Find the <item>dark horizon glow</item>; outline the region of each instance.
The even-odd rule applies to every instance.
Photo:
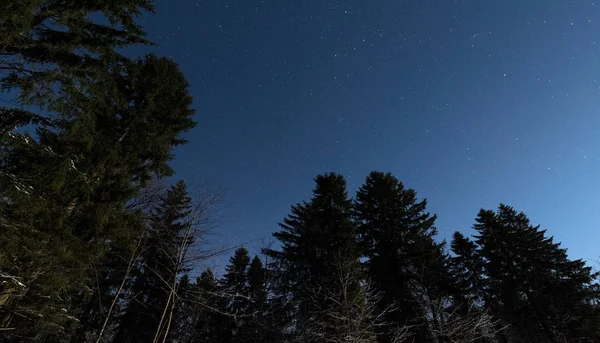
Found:
[[[198,127],[185,136],[191,142],[175,151],[176,177],[191,181],[200,176],[230,190],[225,208],[230,220],[216,232],[238,242],[270,236],[292,205],[309,197],[316,174],[332,171],[346,175],[351,196],[371,169],[391,172],[429,202],[428,210],[438,214],[439,239],[447,239],[455,229],[469,234],[479,208],[496,208],[501,201],[522,211],[569,249],[570,257],[594,260],[598,255],[600,211],[600,63],[600,4],[593,1],[399,1],[157,1],[157,14],[145,16],[141,22],[157,46],[149,50],[175,59],[187,77],[196,103]]]

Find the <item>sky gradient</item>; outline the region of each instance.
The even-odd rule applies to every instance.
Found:
[[[351,196],[371,170],[389,171],[428,201],[430,211],[438,214],[439,239],[448,238],[455,229],[470,234],[479,208],[496,208],[501,201],[523,211],[569,249],[570,257],[594,260],[600,255],[600,62],[600,1],[489,1],[471,0],[365,1],[293,0],[271,1],[157,1],[156,14],[143,16],[142,23],[156,47],[132,51],[137,54],[152,52],[175,59],[185,73],[195,100],[197,127],[185,136],[191,142],[176,150],[175,176],[191,182],[200,177],[228,189],[229,195],[224,205],[229,220],[216,231],[225,240],[242,242],[271,235],[291,205],[309,197],[317,174],[332,171],[346,175]]]

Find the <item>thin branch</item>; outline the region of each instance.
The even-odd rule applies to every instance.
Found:
[[[125,275],[124,275],[121,283],[114,297],[110,307],[97,338],[96,343],[100,343],[100,341],[107,325],[113,310],[124,287],[126,283],[128,277],[133,267],[134,263],[139,255],[136,256],[136,253],[141,246],[143,241],[144,241],[145,235],[140,237],[133,251],[129,260]]]

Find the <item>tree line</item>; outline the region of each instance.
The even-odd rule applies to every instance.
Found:
[[[151,45],[136,17],[154,9],[150,0],[31,0],[0,2],[0,83],[9,100],[0,107],[0,342],[212,343],[271,342],[365,343],[432,342],[600,342],[599,277],[583,260],[570,260],[565,249],[524,214],[506,205],[477,213],[471,236],[456,231],[449,243],[437,241],[436,216],[427,212],[427,204],[390,173],[371,172],[353,197],[348,196],[345,179],[335,172],[316,176],[312,197],[291,207],[274,236],[276,243],[253,256],[243,247],[236,248],[223,272],[205,268],[210,257],[227,252],[207,245],[208,234],[219,223],[214,211],[223,193],[205,188],[193,191],[181,180],[167,187],[160,181],[174,173],[170,166],[174,148],[187,142],[181,136],[196,125],[187,81],[175,61],[154,55],[132,58],[121,53],[126,46]]]

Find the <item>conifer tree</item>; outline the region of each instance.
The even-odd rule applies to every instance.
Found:
[[[260,311],[260,309],[264,307],[267,302],[267,296],[268,296],[266,287],[267,279],[267,272],[259,256],[255,256],[252,260],[248,269],[247,275],[249,294],[252,301],[251,306],[253,309],[249,311],[251,313]]]
[[[522,341],[553,342],[590,340],[592,333],[584,330],[586,317],[593,312],[593,304],[598,298],[598,287],[595,276],[582,260],[569,260],[566,249],[560,248],[560,243],[554,243],[553,238],[546,236],[546,231],[532,225],[524,213],[519,213],[511,207],[501,204],[496,212],[489,210],[481,210],[476,220],[475,228],[478,232],[476,239],[480,253],[484,260],[489,306],[505,320],[511,324],[512,337],[519,337]]]
[[[439,340],[443,342],[487,342],[494,339],[500,333],[505,331],[506,327],[503,322],[494,316],[492,311],[486,306],[484,285],[485,279],[483,264],[483,260],[479,254],[475,243],[459,232],[455,232],[452,237],[451,248],[453,255],[449,261],[449,267],[450,277],[447,297],[443,297],[437,301],[436,312],[438,313],[439,323],[434,329]]]
[[[248,279],[248,269],[250,262],[250,258],[247,249],[242,247],[237,249],[234,253],[225,269],[225,273],[222,282],[224,292],[230,295],[227,306],[230,313],[234,316],[243,316],[247,302],[248,287],[247,283]]]
[[[207,269],[197,278],[195,284],[191,288],[190,300],[193,307],[192,323],[190,337],[186,342],[193,343],[228,343],[233,341],[233,335],[229,324],[230,317],[227,313],[226,302],[223,300],[230,297],[223,294],[220,286],[216,278],[211,270]]]
[[[231,341],[236,342],[273,342],[277,334],[274,323],[269,322],[270,306],[268,302],[267,283],[267,272],[258,256],[254,257],[251,261],[247,250],[243,247],[236,250],[225,269],[225,273],[221,284],[221,298],[225,304],[222,308],[223,321],[221,325],[227,328],[232,334]]]
[[[71,343],[90,342],[96,342],[99,338],[103,339],[108,337],[115,326],[115,318],[125,304],[123,300],[132,280],[132,275],[137,266],[146,242],[147,223],[152,212],[160,203],[161,199],[165,193],[166,187],[160,179],[154,179],[149,185],[142,189],[134,199],[127,204],[127,212],[139,214],[142,221],[139,225],[145,228],[132,246],[129,239],[113,243],[100,261],[93,266],[96,274],[96,284],[92,295],[84,301],[77,316],[79,323],[76,332],[71,338]]]
[[[155,209],[152,215],[145,250],[132,287],[128,307],[122,316],[118,331],[113,342],[153,342],[158,336],[161,342],[164,336],[168,334],[167,316],[175,309],[173,294],[173,285],[178,286],[171,280],[178,280],[186,270],[181,264],[180,259],[182,245],[192,245],[192,239],[188,236],[189,217],[191,210],[191,201],[183,181],[179,181],[176,185],[172,186],[164,198],[161,205]]]
[[[98,270],[100,265],[119,270],[113,262],[103,263],[105,253],[127,252],[137,242],[144,227],[140,213],[127,211],[126,205],[153,175],[166,176],[172,173],[169,165],[172,147],[184,143],[178,134],[193,127],[191,101],[185,79],[171,60],[150,56],[132,61],[119,54],[117,49],[137,44],[147,44],[143,31],[136,21],[138,15],[153,8],[150,0],[102,1],[76,1],[33,0],[3,2],[0,6],[0,89],[13,92],[17,107],[0,107],[0,270],[3,286],[0,290],[0,324],[7,337],[25,337],[36,340],[64,339],[79,325],[79,338],[103,316],[90,304],[101,297],[98,293],[109,294],[116,273]],[[16,132],[25,125],[36,134]]]
[[[415,190],[405,188],[395,177],[388,173],[372,172],[358,191],[354,205],[354,217],[358,225],[359,241],[366,259],[365,266],[375,288],[383,293],[382,304],[393,304],[396,310],[386,315],[386,321],[395,325],[412,327],[411,332],[415,341],[424,342],[431,337],[426,319],[429,309],[428,298],[436,297],[440,292],[446,278],[445,267],[446,258],[442,245],[433,241],[437,231],[434,225],[436,217],[426,212],[426,201],[417,202]],[[389,342],[392,337],[381,331],[381,342]]]
[[[451,249],[454,255],[451,259],[451,267],[453,278],[453,294],[455,303],[459,304],[473,301],[480,306],[484,306],[484,300],[485,291],[483,287],[484,281],[484,277],[483,260],[479,254],[475,243],[458,231],[453,234],[451,245]]]
[[[246,318],[246,311],[248,304],[248,288],[247,281],[250,258],[247,249],[242,247],[235,250],[234,255],[230,257],[229,263],[225,268],[225,273],[221,282],[220,290],[221,294],[220,299],[223,317],[223,321],[220,325],[224,327],[230,337],[228,341],[234,341],[239,328]]]
[[[22,104],[46,105],[61,97],[60,93],[56,93],[56,85],[79,88],[83,90],[97,79],[98,75],[108,69],[110,64],[125,59],[117,52],[118,48],[139,44],[149,44],[144,38],[145,33],[136,21],[137,17],[144,12],[153,10],[152,0],[123,0],[115,1],[97,0],[89,1],[67,0],[29,0],[27,1],[9,1],[0,3],[0,30],[3,34],[0,38],[0,68],[2,88],[19,88],[21,93],[19,99]],[[17,108],[4,108],[0,108],[0,127],[4,128],[25,125],[29,122],[42,120],[45,116]]]
[[[321,342],[326,338],[334,340],[346,336],[347,332],[341,332],[342,325],[335,317],[330,315],[336,305],[329,294],[343,294],[347,297],[351,298],[360,291],[360,277],[355,278],[341,290],[341,284],[337,282],[340,272],[360,276],[359,253],[355,244],[356,236],[355,226],[351,219],[351,202],[347,196],[345,179],[340,175],[334,173],[317,176],[316,185],[310,202],[305,202],[292,206],[291,212],[280,225],[282,230],[273,235],[282,243],[281,250],[266,249],[266,255],[273,259],[278,295],[291,300],[290,322],[294,323],[296,340]],[[343,265],[346,270],[340,270],[339,265]]]
[[[134,245],[143,229],[139,213],[127,211],[126,204],[154,174],[169,175],[171,171],[168,165],[171,148],[184,142],[177,136],[194,125],[189,107],[191,101],[185,80],[171,61],[151,57],[130,65],[129,72],[121,75],[104,75],[98,80],[98,93],[79,94],[74,91],[64,94],[60,106],[56,103],[56,119],[42,123],[37,129],[36,137],[21,133],[5,132],[0,135],[0,182],[3,191],[1,224],[3,228],[0,263],[3,273],[19,279],[26,288],[26,292],[11,292],[9,303],[0,310],[6,327],[19,323],[19,335],[26,336],[25,331],[36,331],[35,336],[72,331],[74,327],[75,308],[90,291],[96,277],[93,266],[113,244],[122,244],[121,248]],[[113,93],[101,88],[101,84],[115,85],[125,79],[128,83],[116,88]],[[15,319],[14,311],[28,314]],[[29,248],[16,250],[16,246]]]
[[[247,292],[246,305],[244,310],[245,316],[238,325],[235,342],[245,343],[258,342],[277,342],[278,335],[275,318],[270,317],[273,313],[270,302],[268,302],[267,281],[267,272],[258,256],[254,256],[248,268],[247,275]]]
[[[167,337],[166,342],[172,342],[183,343],[190,339],[191,335],[191,329],[195,323],[194,321],[195,315],[194,310],[193,293],[194,284],[190,279],[188,275],[184,274],[179,280],[177,286],[177,294],[176,305],[174,309],[173,320],[173,324]]]

